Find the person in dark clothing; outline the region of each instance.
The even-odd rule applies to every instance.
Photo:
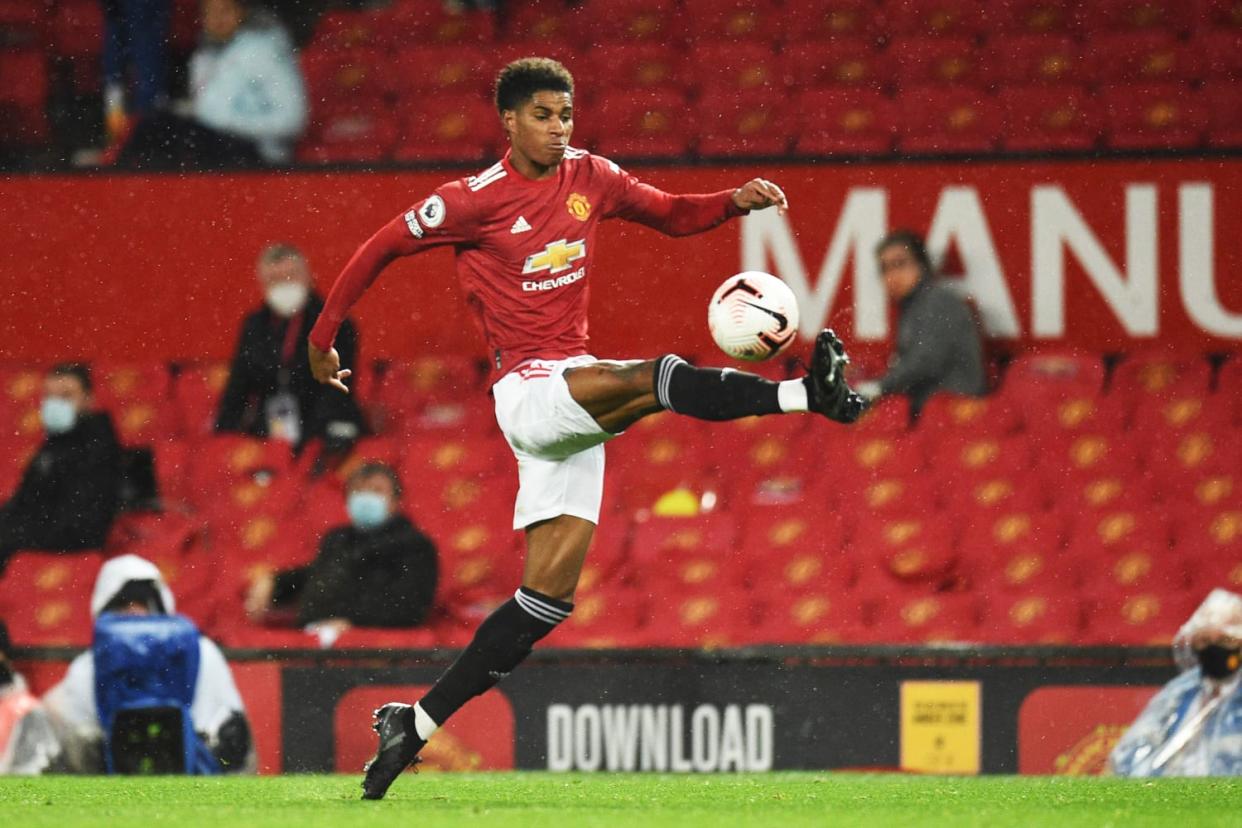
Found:
[[[330,529],[321,540],[316,558],[309,566],[255,576],[245,606],[252,619],[259,620],[272,608],[297,602],[297,623],[332,639],[351,626],[384,627],[411,627],[422,623],[432,605],[438,578],[438,562],[435,544],[398,511],[401,492],[400,481],[392,468],[382,463],[366,463],[351,474],[346,484],[346,502],[351,524]]]
[[[265,295],[265,305],[247,316],[243,321],[236,351],[231,362],[228,381],[220,400],[215,427],[217,432],[238,432],[282,439],[299,446],[309,439],[320,438],[337,447],[350,443],[364,431],[363,418],[353,397],[334,393],[313,379],[303,353],[305,340],[323,307],[322,299],[311,290],[311,273],[303,255],[292,245],[274,244],[265,249],[258,260],[257,276]],[[354,360],[357,356],[358,335],[351,321],[342,326],[342,342]]]
[[[12,498],[0,510],[0,573],[13,552],[23,549],[67,551],[102,548],[117,511],[121,466],[121,450],[109,414],[92,411],[92,384],[89,370],[80,364],[64,364],[54,367],[44,380],[44,394],[40,412],[46,435],[45,440],[28,465]]]
[[[898,307],[899,318],[894,351],[888,372],[880,379],[858,384],[858,392],[872,399],[888,394],[904,394],[910,398],[912,413],[916,416],[930,396],[938,391],[977,396],[986,393],[986,377],[979,329],[973,313],[966,302],[954,289],[936,277],[922,238],[909,230],[897,230],[885,237],[875,249],[888,298]]]

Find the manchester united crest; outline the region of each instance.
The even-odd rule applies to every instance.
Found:
[[[590,214],[591,208],[591,204],[585,197],[578,193],[572,193],[567,200],[566,205],[568,210],[571,215],[580,221],[586,221]]]

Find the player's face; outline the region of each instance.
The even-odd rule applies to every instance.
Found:
[[[573,113],[572,98],[569,93],[545,90],[537,92],[515,110],[505,111],[503,121],[514,151],[539,167],[554,167],[562,160],[573,131]]]
[[[886,291],[891,301],[898,302],[905,298],[917,286],[922,274],[918,263],[907,247],[899,244],[888,247],[881,251],[878,257],[881,274],[883,278]]]

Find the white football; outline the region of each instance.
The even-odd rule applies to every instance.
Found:
[[[796,298],[787,284],[775,276],[760,271],[746,271],[730,277],[716,290],[709,304],[708,323],[713,339],[724,353],[739,360],[758,361],[768,359],[780,353],[796,338],[799,320]]]

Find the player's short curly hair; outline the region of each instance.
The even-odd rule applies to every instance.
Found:
[[[495,85],[495,103],[500,114],[510,110],[515,110],[537,92],[547,90],[573,94],[574,84],[573,77],[566,67],[556,60],[538,57],[528,57],[511,62],[498,73]]]

